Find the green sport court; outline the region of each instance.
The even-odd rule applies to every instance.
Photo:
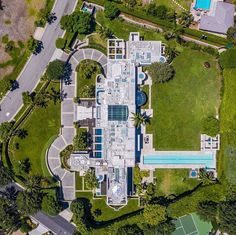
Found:
[[[212,226],[210,223],[202,221],[195,213],[194,214],[186,215],[182,217],[181,217],[174,221],[176,228],[175,232],[172,233],[172,235],[208,235],[212,228]]]

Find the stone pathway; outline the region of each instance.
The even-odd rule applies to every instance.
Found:
[[[72,67],[72,71],[70,84],[66,84],[64,81],[61,85],[61,89],[65,95],[65,97],[61,103],[61,126],[60,134],[54,141],[48,150],[47,157],[48,167],[53,176],[55,176],[60,182],[62,190],[62,195],[64,200],[70,201],[75,199],[75,173],[62,168],[61,169],[60,152],[67,146],[72,144],[74,136],[76,135],[76,130],[74,126],[76,107],[74,103],[73,98],[77,96],[76,91],[77,91],[76,84],[76,74],[75,70],[77,66],[81,61],[85,59],[89,59],[94,60],[100,63],[103,68],[105,75],[107,70],[107,57],[102,53],[94,49],[80,49],[71,56],[70,61]],[[68,57],[64,52],[59,59],[66,61]]]

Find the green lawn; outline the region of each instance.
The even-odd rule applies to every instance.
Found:
[[[100,216],[96,217],[96,220],[99,221],[105,221],[109,220],[114,219],[121,216],[132,212],[141,208],[138,207],[138,200],[136,199],[129,199],[127,206],[126,206],[118,211],[115,211],[111,208],[106,205],[106,202],[104,198],[102,199],[94,199],[92,202],[93,208],[92,206],[92,211],[97,210],[95,209],[100,209],[102,213]]]
[[[183,11],[183,9],[176,4],[173,0],[155,0],[156,4],[159,5],[165,5],[165,6],[170,8],[174,10],[179,13]],[[190,8],[192,1],[190,0],[176,0],[177,4],[178,3],[185,8],[185,9],[190,10]]]
[[[36,174],[46,176],[50,175],[47,169],[45,161],[45,155],[47,147],[51,144],[54,139],[58,135],[60,126],[60,105],[58,102],[56,105],[52,102],[49,102],[48,108],[35,108],[33,111],[21,127],[28,131],[28,135],[25,139],[21,139],[18,137],[14,137],[12,141],[10,146],[12,154],[11,160],[15,170],[17,171],[18,161],[26,158],[30,159],[31,166],[31,170],[32,174]],[[52,87],[59,89],[59,83],[51,83],[48,88],[49,89]],[[19,143],[19,150],[14,149],[15,143]]]
[[[89,199],[91,204],[92,204],[91,212],[93,213],[96,209],[100,209],[101,211],[101,215],[99,216],[95,216],[95,220],[98,221],[107,221],[113,219],[140,209],[138,205],[138,199],[129,199],[127,206],[126,206],[122,208],[118,211],[116,211],[113,209],[107,206],[105,197],[98,198],[94,199],[92,197],[92,193],[90,192],[77,192],[76,195],[76,197],[81,198],[85,198]]]
[[[236,134],[235,130],[236,126],[236,95],[235,90],[236,92],[236,69],[225,69],[223,74],[224,78],[224,93],[222,101],[220,116],[221,118],[220,126],[221,130],[221,148],[218,160],[218,173],[220,178],[226,178],[229,184],[236,185],[236,157],[235,159],[236,153]]]
[[[184,192],[192,189],[197,185],[199,184],[199,181],[195,179],[190,179],[189,176],[189,170],[187,169],[156,169],[155,173],[156,179],[157,195],[160,196],[167,196],[172,194],[177,195],[178,195]]]
[[[79,172],[75,172],[76,186],[76,190],[82,190],[83,188],[83,184],[82,186],[83,182],[82,184],[83,177],[80,176]]]
[[[101,36],[97,33],[96,33],[89,36],[89,47],[92,48],[96,49],[100,51],[106,55],[107,53],[107,43],[106,39],[101,38]]]
[[[216,115],[220,101],[220,76],[217,64],[214,58],[201,52],[192,50],[185,48],[183,52],[174,60],[173,64],[175,71],[175,75],[173,79],[167,83],[161,84],[153,84],[152,89],[152,107],[154,111],[154,116],[151,120],[151,125],[146,126],[148,133],[153,133],[154,141],[154,148],[161,150],[200,150],[200,135],[202,131],[202,120],[210,115]],[[205,61],[210,62],[211,68],[207,69],[202,66]]]

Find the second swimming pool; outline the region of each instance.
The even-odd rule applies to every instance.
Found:
[[[211,1],[212,0],[196,0],[196,2],[194,8],[196,9],[209,10],[210,9]]]
[[[215,154],[212,152],[194,152],[194,150],[191,154],[191,151],[178,151],[168,152],[162,151],[158,151],[152,154],[148,154],[143,156],[143,164],[156,165],[161,165],[159,166],[168,165],[183,165],[183,169],[185,165],[200,165],[207,168],[215,168]]]

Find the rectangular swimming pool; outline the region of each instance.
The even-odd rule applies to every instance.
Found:
[[[143,164],[154,165],[158,165],[162,166],[167,165],[183,165],[183,167],[189,165],[200,165],[203,167],[211,168],[215,168],[215,156],[213,152],[197,152],[181,151],[166,152],[164,151],[158,151],[154,154],[143,155]]]
[[[198,10],[196,9],[209,10],[210,9],[211,1],[212,0],[196,0],[196,2],[194,8],[194,9]]]

